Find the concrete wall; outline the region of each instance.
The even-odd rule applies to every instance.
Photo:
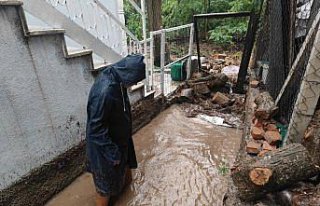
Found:
[[[0,154],[0,189],[4,189],[34,168],[38,167],[63,152],[75,145],[84,138],[86,113],[86,103],[89,90],[94,79],[89,72],[92,67],[92,59],[90,55],[71,59],[66,59],[63,52],[63,34],[44,35],[33,37],[25,37],[22,26],[18,7],[8,6],[0,6],[0,49],[1,53],[0,58]]]
[[[87,97],[94,78],[91,72],[93,68],[92,55],[87,53],[71,58],[67,53],[64,34],[60,32],[46,32],[36,35],[26,35],[27,27],[21,6],[17,5],[5,6],[0,4],[0,88],[0,191],[8,187],[30,173],[33,169],[38,168],[77,145],[85,138],[86,113]],[[128,93],[132,102],[136,102],[144,96],[143,87]]]

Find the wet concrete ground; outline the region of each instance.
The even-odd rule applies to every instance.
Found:
[[[133,172],[133,182],[130,186],[126,188],[121,198],[117,201],[116,205],[181,205],[185,206],[192,205],[222,205],[223,198],[227,189],[228,169],[232,164],[239,148],[242,131],[228,128],[215,126],[202,120],[185,117],[179,106],[173,106],[162,113],[149,124],[134,135],[134,139],[139,165],[138,169]],[[46,206],[94,206],[94,187],[90,175],[86,173],[80,177],[72,184],[49,202]]]

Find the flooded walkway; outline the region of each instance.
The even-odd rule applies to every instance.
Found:
[[[127,189],[115,205],[181,205],[185,206],[200,205],[222,205],[223,197],[227,189],[228,168],[232,165],[239,147],[241,135],[242,131],[223,127],[218,127],[199,119],[185,117],[183,113],[178,106],[173,106],[162,113],[149,124],[134,135],[134,140],[139,164],[139,168],[133,173],[133,183]],[[84,174],[56,197],[49,202],[46,206],[59,206],[63,205],[68,206],[94,206],[94,188],[89,174]]]

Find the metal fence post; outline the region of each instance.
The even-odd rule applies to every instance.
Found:
[[[164,72],[165,66],[164,68],[165,64],[165,30],[161,30],[161,46],[160,53],[161,57],[160,58],[160,62],[161,78],[161,93],[164,94]]]
[[[147,39],[146,22],[146,13],[145,4],[145,0],[141,0],[141,8],[142,24],[143,33],[144,47],[144,54],[146,59],[148,59],[147,44]],[[148,92],[150,90],[149,81],[149,73],[148,66],[147,64],[146,73],[146,78],[145,83],[146,91]]]
[[[150,32],[150,62],[151,78],[151,89],[154,89],[154,36],[153,32]]]
[[[190,25],[190,33],[189,48],[188,54],[189,56],[187,62],[187,79],[190,79],[191,77],[191,57],[193,52],[193,48],[194,34],[194,25],[193,23],[191,27]]]

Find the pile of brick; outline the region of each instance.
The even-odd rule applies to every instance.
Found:
[[[277,109],[274,104],[273,100],[268,93],[262,93],[254,102],[260,104],[255,107],[255,114],[252,120],[251,124],[250,137],[247,142],[246,151],[247,153],[253,155],[257,155],[261,157],[265,155],[266,153],[277,149],[280,145],[282,137],[276,125],[276,122],[271,119]]]
[[[270,121],[271,122],[262,122],[254,118],[252,125],[250,135],[251,133],[250,139],[247,144],[246,150],[248,154],[257,155],[261,157],[265,155],[266,153],[274,150],[278,147],[281,140],[281,136],[279,131],[275,123]]]

